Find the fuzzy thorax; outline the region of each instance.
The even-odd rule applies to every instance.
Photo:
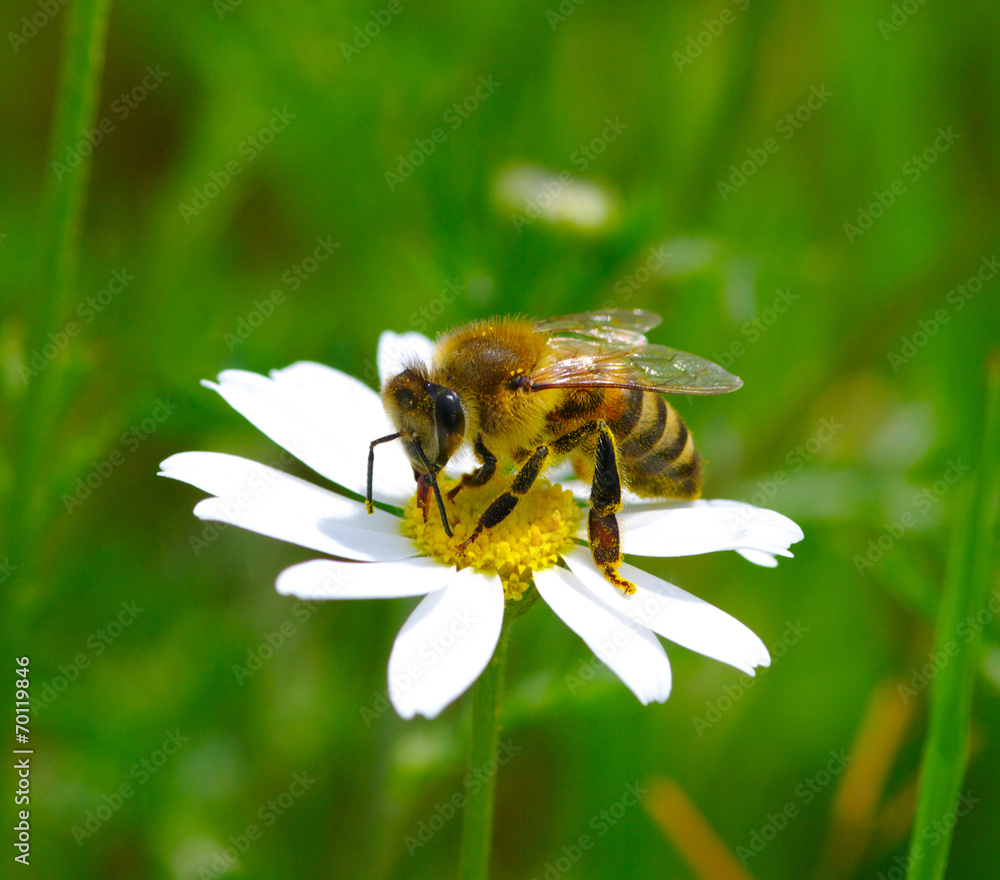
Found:
[[[453,536],[446,536],[434,498],[429,496],[426,523],[423,513],[417,509],[415,497],[406,507],[403,518],[403,533],[412,539],[422,553],[450,566],[469,567],[478,572],[500,575],[508,599],[519,600],[530,583],[533,573],[555,565],[560,554],[571,548],[582,514],[570,491],[540,479],[501,523],[485,531],[463,552],[459,547],[472,531],[486,507],[499,495],[511,486],[512,475],[493,479],[484,487],[468,487],[461,490],[453,501],[446,501],[446,509]],[[439,481],[443,496],[458,483],[446,479]]]

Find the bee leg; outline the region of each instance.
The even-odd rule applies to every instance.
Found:
[[[612,432],[602,420],[598,425],[598,437],[588,523],[588,539],[594,561],[607,579],[627,595],[636,593],[636,587],[619,573],[623,558],[618,524],[615,515],[622,508],[620,479],[618,463],[618,452]]]
[[[480,517],[472,533],[460,546],[459,550],[464,550],[486,529],[494,527],[505,519],[515,508],[520,497],[527,493],[545,467],[550,457],[550,452],[547,446],[543,445],[538,447],[519,471],[509,489],[493,500]]]
[[[428,498],[429,484],[426,480],[424,474],[419,476],[417,486],[417,508],[423,512],[423,520],[426,524],[428,516],[428,507],[427,500]]]
[[[481,436],[476,439],[474,446],[476,453],[484,464],[471,474],[464,474],[459,485],[453,488],[447,495],[449,501],[453,500],[463,487],[477,487],[485,485],[495,475],[497,459],[483,444]]]
[[[602,516],[591,508],[588,523],[588,537],[593,559],[607,580],[627,595],[633,595],[636,591],[635,585],[621,575],[619,569],[623,559],[620,547],[620,538],[618,524],[614,514]]]

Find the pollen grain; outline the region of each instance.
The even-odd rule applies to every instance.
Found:
[[[413,540],[422,553],[450,566],[469,567],[478,572],[500,575],[507,599],[519,600],[530,585],[533,573],[555,565],[560,555],[571,547],[581,519],[581,510],[570,491],[541,478],[519,501],[514,510],[498,525],[481,533],[478,538],[463,551],[458,548],[472,531],[486,507],[512,484],[513,475],[492,480],[484,487],[466,487],[452,500],[446,502],[446,511],[453,534],[450,538],[444,531],[436,504],[429,498],[426,522],[423,513],[417,509],[415,496],[404,510],[402,532]],[[440,480],[441,493],[444,497],[458,481]]]

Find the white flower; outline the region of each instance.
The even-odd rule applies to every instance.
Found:
[[[591,180],[578,178],[567,171],[557,172],[531,165],[521,165],[507,170],[500,174],[494,186],[494,195],[501,209],[515,218],[515,227],[538,220],[547,225],[566,227],[581,233],[595,233],[608,230],[620,216],[620,196],[608,187]]]
[[[389,660],[389,697],[401,717],[435,717],[474,682],[491,658],[500,635],[506,601],[513,601],[530,577],[545,602],[644,703],[667,700],[671,689],[671,667],[658,635],[750,674],[771,662],[764,644],[749,628],[716,607],[632,565],[624,564],[621,573],[638,587],[635,596],[625,596],[599,573],[585,544],[572,543],[573,536],[585,539],[585,526],[554,512],[540,527],[525,496],[502,541],[493,529],[478,538],[484,553],[460,570],[423,552],[436,540],[429,532],[419,547],[413,532],[425,530],[421,518],[411,515],[415,485],[411,468],[400,445],[389,443],[377,448],[373,497],[388,506],[411,507],[404,517],[379,509],[367,516],[363,503],[270,467],[237,456],[211,452],[182,452],[163,461],[161,475],[189,483],[211,494],[193,509],[198,518],[224,522],[337,557],[316,559],[287,568],[277,578],[277,592],[307,600],[424,597],[397,635]],[[392,433],[378,394],[355,378],[317,363],[300,362],[265,376],[238,370],[223,371],[217,383],[204,382],[264,433],[326,479],[360,496],[364,494],[369,441]],[[803,533],[782,515],[735,501],[629,503],[619,517],[624,551],[646,556],[677,556],[733,549],[757,564],[772,566]],[[406,356],[428,357],[432,343],[418,334],[383,333],[379,346],[379,375],[393,374]],[[517,558],[519,537],[528,545],[545,544],[551,522],[564,529],[540,556]],[[570,498],[557,487],[542,487],[546,501]],[[466,458],[448,469],[459,473],[472,463]],[[457,540],[471,523],[455,523]],[[492,483],[480,491],[496,494]]]

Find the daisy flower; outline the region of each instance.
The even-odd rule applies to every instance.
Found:
[[[447,536],[433,504],[426,519],[416,506],[414,475],[400,444],[384,444],[377,449],[373,496],[380,507],[368,516],[363,503],[369,442],[393,432],[378,394],[356,378],[317,363],[299,362],[266,376],[239,370],[223,371],[216,382],[203,381],[260,430],[326,480],[357,495],[357,499],[239,456],[213,452],[180,452],[161,463],[161,475],[190,484],[212,495],[193,508],[197,518],[230,524],[326,554],[283,570],[276,582],[278,593],[306,600],[423,597],[400,630],[388,660],[388,696],[399,715],[435,717],[473,684],[490,660],[501,634],[506,604],[522,601],[534,590],[644,704],[669,698],[672,670],[659,636],[751,674],[771,662],[764,643],[744,624],[705,601],[626,562],[621,571],[638,589],[628,597],[607,581],[595,565],[586,543],[585,486],[572,479],[562,485],[539,480],[510,516],[459,554],[458,547],[504,484],[499,477],[480,489],[465,489],[447,506],[454,536]],[[652,503],[631,498],[618,516],[625,554],[664,557],[734,550],[755,564],[770,566],[804,535],[796,524],[780,514],[740,502],[716,500]],[[433,343],[421,334],[385,332],[379,341],[378,368],[381,380],[398,372],[403,361],[429,358]],[[475,465],[471,458],[457,457],[445,471],[454,478]]]

